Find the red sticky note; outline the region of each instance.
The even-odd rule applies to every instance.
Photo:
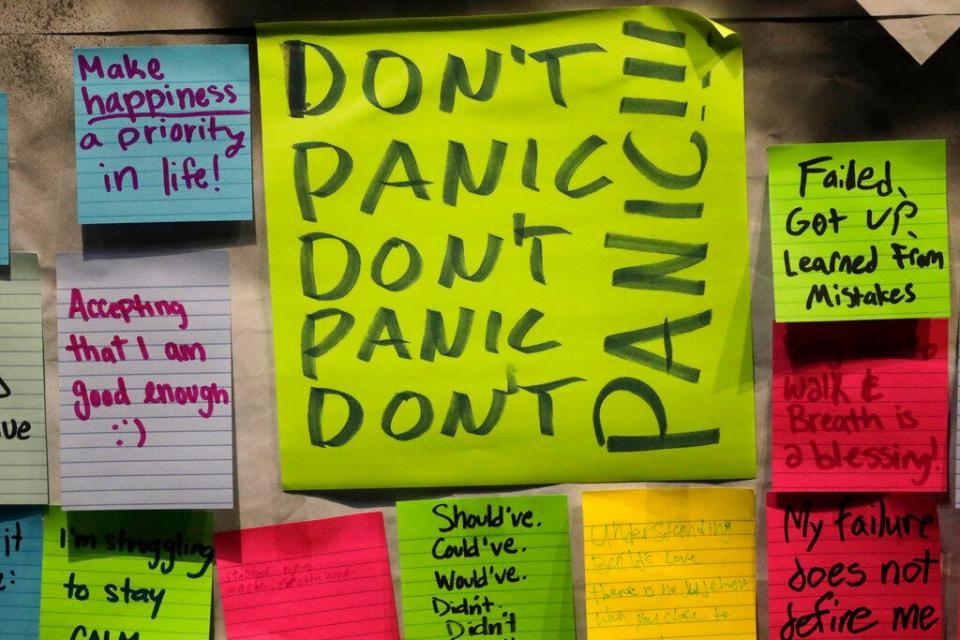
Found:
[[[896,494],[768,494],[767,506],[770,638],[782,640],[852,638],[871,639],[942,638],[941,581],[941,547],[936,506],[928,496],[900,492]]]
[[[399,636],[393,588],[382,514],[375,512],[334,518],[217,533],[214,538],[218,576],[228,639],[235,640],[251,638],[332,639],[397,640]]]
[[[948,363],[947,359],[948,319],[774,324],[772,410],[772,488],[781,491],[912,491],[939,492],[947,490]]]

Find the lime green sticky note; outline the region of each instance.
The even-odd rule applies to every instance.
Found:
[[[429,640],[484,635],[490,637],[532,640],[572,640],[576,637],[569,529],[566,496],[518,496],[398,502],[397,511],[404,632],[405,640]]]
[[[212,517],[208,512],[195,511],[139,512],[65,512],[53,506],[45,519],[40,622],[40,640],[208,640],[210,632],[210,613],[213,564]]]
[[[736,34],[692,13],[653,6],[577,12],[456,18],[276,24],[257,27],[264,170],[282,483],[286,489],[522,484],[555,482],[754,477],[755,445],[743,120],[742,54]]]
[[[8,274],[0,273],[0,428],[0,505],[46,504],[48,500],[48,480],[43,341],[41,303],[41,285],[42,275],[37,254],[12,253]]]
[[[768,151],[771,233],[776,317],[777,322],[826,321],[864,319],[949,317],[950,309],[948,226],[947,222],[945,141],[941,140],[906,140],[896,141],[772,146]]]

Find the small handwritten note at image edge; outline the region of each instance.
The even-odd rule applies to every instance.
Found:
[[[681,639],[694,637],[755,638],[755,531],[753,490],[746,489],[702,489],[694,488],[593,492],[583,494],[585,577],[588,639],[595,640]]]
[[[367,640],[398,640],[398,625],[382,513],[374,512],[313,521],[285,524],[220,533],[215,536],[219,582],[228,635],[233,640],[282,636],[289,638],[363,638]]]
[[[954,472],[955,476],[954,489],[954,504],[956,508],[960,508],[960,412],[958,412],[953,428],[955,456],[955,467]],[[957,408],[960,409],[960,393],[957,394]],[[958,349],[958,363],[960,363],[960,349]],[[958,387],[960,387],[960,380],[958,380]]]
[[[0,635],[4,640],[35,640],[39,633],[39,617],[41,593],[41,566],[43,542],[42,508],[6,508],[0,507],[0,619],[3,623]]]
[[[10,264],[10,255],[9,190],[9,157],[8,134],[8,97],[6,93],[0,93],[0,266]]]
[[[0,279],[0,401],[0,504],[46,504],[48,500],[48,479],[43,346],[41,306],[41,274],[37,255],[14,252],[11,256],[10,280]]]

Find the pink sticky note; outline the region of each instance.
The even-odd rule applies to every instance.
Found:
[[[946,491],[948,402],[947,319],[774,324],[772,408],[772,481],[775,490],[868,491]]]
[[[768,494],[767,506],[769,602],[769,638],[782,640],[852,638],[871,639],[942,638],[941,581],[941,547],[936,506],[928,495],[901,493],[897,494]]]
[[[218,575],[227,633],[230,640],[253,638],[326,639],[398,640],[399,636],[393,588],[382,514],[375,512],[334,518],[217,533],[214,538]]]

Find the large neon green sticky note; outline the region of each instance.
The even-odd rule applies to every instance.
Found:
[[[428,640],[477,636],[531,640],[572,640],[576,638],[567,497],[559,496],[522,496],[412,501],[398,502],[397,512],[404,632],[405,640]]]
[[[768,149],[771,234],[776,317],[777,322],[829,321],[854,319],[919,318],[949,317],[950,313],[949,258],[946,191],[946,157],[944,140],[908,140],[898,141],[788,145]]]
[[[52,507],[45,519],[41,597],[40,640],[205,640],[209,639],[213,563],[212,518],[209,512],[185,511],[64,512],[58,507]]]
[[[753,477],[755,453],[743,118],[742,56],[737,35],[703,18],[680,10],[644,7],[537,15],[261,25],[257,35],[282,482],[286,489],[513,484],[548,482]]]

